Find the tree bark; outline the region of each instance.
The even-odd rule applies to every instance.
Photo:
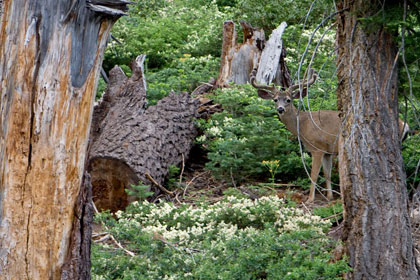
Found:
[[[342,0],[336,10],[346,10],[338,15],[337,39],[338,51],[338,80],[340,81],[337,94],[342,126],[339,154],[340,170],[340,181],[346,214],[343,235],[350,264],[353,270],[348,279],[420,279],[415,258],[407,205],[406,179],[402,160],[398,124],[398,94],[396,61],[398,56],[397,50],[392,36],[381,26],[369,30],[357,19],[372,16],[380,10],[382,1]]]
[[[81,185],[86,151],[97,81],[106,41],[113,22],[127,10],[127,2],[122,0],[68,1],[60,0],[29,1],[20,0],[3,0],[1,4],[2,15],[0,25],[0,166],[0,279],[60,279],[64,263],[74,244],[70,242],[71,233],[80,229],[74,228],[76,200],[83,189]],[[90,278],[85,274],[77,279]]]
[[[98,208],[114,211],[122,209],[137,198],[128,196],[125,191],[132,184],[137,185],[140,181],[145,184],[152,184],[146,175],[148,173],[158,184],[163,184],[170,165],[178,165],[187,158],[197,133],[194,123],[198,107],[198,101],[194,99],[187,93],[171,94],[159,101],[157,105],[150,107],[146,109],[146,93],[142,63],[140,57],[132,65],[133,74],[129,80],[118,66],[110,72],[110,83],[101,103],[95,109],[92,126],[91,139],[92,145],[89,155],[89,165],[88,170],[92,177],[93,194],[95,203]]]
[[[249,77],[252,70],[257,67],[259,59],[265,43],[265,35],[263,30],[255,28],[243,21],[240,22],[243,30],[243,43],[239,44],[237,42],[237,35],[233,21],[227,21],[224,23],[222,53],[221,56],[221,63],[219,75],[216,81],[216,87],[226,87],[231,82],[238,84],[244,84],[249,82]]]

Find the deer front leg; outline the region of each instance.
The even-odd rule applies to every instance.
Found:
[[[312,160],[311,179],[311,184],[309,197],[307,201],[308,202],[313,202],[315,198],[315,187],[318,177],[321,166],[322,156],[323,158],[323,153],[321,152],[313,152],[312,155]]]
[[[326,179],[327,191],[327,198],[330,200],[334,199],[333,198],[332,188],[331,183],[331,175],[332,165],[333,155],[329,154],[324,154],[324,156],[322,158],[322,164],[324,175]]]

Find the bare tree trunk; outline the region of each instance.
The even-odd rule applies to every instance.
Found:
[[[339,87],[337,92],[339,109],[341,113],[342,128],[339,153],[340,169],[340,180],[346,213],[343,236],[353,271],[349,279],[418,279],[419,276],[414,253],[410,222],[407,207],[407,193],[399,138],[398,119],[398,94],[396,61],[398,56],[393,37],[381,26],[369,31],[357,20],[377,13],[382,1],[342,0],[337,10],[347,10],[338,15],[337,44],[341,47],[338,52],[338,73]]]
[[[281,38],[287,25],[286,22],[282,22],[280,26],[273,31],[262,52],[256,77],[257,82],[268,85],[273,82],[284,87],[288,87],[289,85],[285,86],[288,82],[282,80],[283,73],[282,72],[282,67],[280,61],[285,66],[288,72],[289,72],[285,63],[284,64],[285,50],[283,47],[283,43]]]
[[[159,101],[157,105],[146,108],[146,93],[143,70],[143,60],[140,55],[131,66],[133,75],[128,79],[119,67],[114,67],[110,73],[110,83],[101,103],[95,109],[93,117],[91,137],[92,146],[89,155],[89,165],[88,170],[92,177],[93,194],[96,206],[101,209],[109,209],[113,211],[123,209],[136,198],[128,196],[124,190],[132,184],[138,185],[139,181],[146,184],[151,184],[148,174],[160,185],[164,182],[170,165],[178,165],[187,158],[197,133],[194,123],[198,108],[198,100],[193,99],[188,93],[171,94]]]
[[[217,78],[215,86],[218,87],[223,87],[228,86],[228,83],[233,82],[236,84],[244,84],[248,82],[251,71],[256,68],[265,42],[265,35],[263,30],[255,28],[243,21],[240,22],[243,30],[243,43],[239,44],[237,42],[237,35],[233,21],[227,21],[224,23],[222,52],[221,59],[221,65],[218,78]]]
[[[1,88],[0,107],[0,279],[60,279],[64,263],[76,244],[70,242],[72,231],[81,231],[74,227],[76,201],[82,189],[81,185],[95,92],[105,44],[113,22],[127,10],[127,2],[123,0],[72,1],[58,0],[3,0],[1,4],[2,15],[0,25],[0,82]],[[85,260],[80,249],[76,262]],[[90,278],[85,274],[77,279]]]

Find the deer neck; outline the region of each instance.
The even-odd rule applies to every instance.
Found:
[[[284,114],[279,116],[280,119],[286,127],[292,134],[296,136],[298,135],[297,130],[297,119],[298,111],[296,107],[292,104],[291,103],[290,109]]]

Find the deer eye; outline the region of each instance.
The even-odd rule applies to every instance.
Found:
[[[291,99],[286,99],[286,102],[289,103],[291,102]]]
[[[273,101],[276,102],[278,101],[278,98],[274,98]]]

